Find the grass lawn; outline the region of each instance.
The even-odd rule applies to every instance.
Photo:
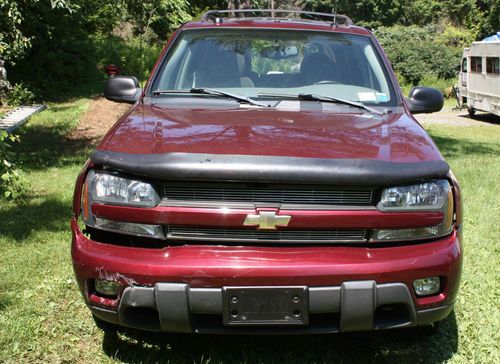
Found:
[[[81,113],[86,111],[89,100],[83,99],[72,102],[49,105],[49,109],[37,115],[20,130],[22,142],[15,148],[32,186],[32,195],[27,203],[17,204],[0,202],[0,362],[44,362],[51,363],[124,362],[139,363],[148,362],[227,363],[238,362],[252,363],[271,362],[277,363],[366,362],[372,361],[406,363],[424,362],[483,363],[500,363],[499,241],[500,237],[500,126],[487,124],[467,127],[431,126],[429,130],[462,184],[465,206],[464,270],[461,289],[455,311],[443,324],[436,334],[428,336],[421,330],[398,330],[386,332],[316,336],[266,337],[168,335],[144,334],[131,331],[115,333],[96,328],[89,312],[84,305],[73,276],[70,258],[70,237],[69,224],[71,201],[75,177],[92,149],[84,143],[64,138],[76,125]]]

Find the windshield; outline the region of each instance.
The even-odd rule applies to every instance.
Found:
[[[342,33],[264,29],[202,29],[182,32],[161,66],[152,87],[152,91],[166,90],[177,91],[198,88],[209,88],[255,98],[283,97],[287,95],[294,96],[305,93],[322,95],[374,105],[393,106],[397,105],[395,94],[384,67],[369,37]]]

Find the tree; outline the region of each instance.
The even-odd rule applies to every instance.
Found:
[[[164,40],[181,24],[192,19],[188,9],[188,3],[184,0],[151,0],[147,1],[135,0],[129,0],[127,3],[128,16],[135,26],[137,34],[145,34],[147,29],[151,28],[155,34],[159,39]]]
[[[227,8],[230,9],[234,10],[235,9],[251,9],[252,7],[252,0],[228,0],[228,4]]]

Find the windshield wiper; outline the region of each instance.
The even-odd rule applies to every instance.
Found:
[[[207,88],[192,88],[189,90],[157,90],[153,91],[153,95],[182,93],[186,94],[190,93],[191,94],[203,94],[208,95],[221,96],[258,106],[265,107],[270,107],[270,105],[266,103],[262,103],[254,100],[247,96],[243,95],[230,93],[215,89]]]
[[[372,113],[383,115],[384,113],[368,106],[367,106],[360,102],[349,100],[318,94],[305,93],[301,93],[297,95],[287,94],[269,94],[263,93],[257,95],[260,97],[280,98],[287,99],[295,99],[308,101],[312,101],[329,102],[347,105],[358,108],[363,109]]]
[[[325,102],[330,102],[347,105],[359,108],[377,114],[382,115],[384,113],[377,110],[368,106],[367,106],[360,102],[349,100],[318,94],[312,94],[302,93],[298,95],[299,100],[305,100]]]

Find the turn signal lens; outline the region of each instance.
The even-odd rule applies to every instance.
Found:
[[[372,241],[410,240],[414,240],[439,237],[446,235],[450,233],[452,229],[452,226],[445,226],[443,224],[436,226],[425,227],[419,228],[397,229],[393,229],[373,230]]]
[[[130,234],[140,236],[151,237],[160,239],[165,238],[162,227],[161,225],[156,225],[122,222],[101,218],[95,217],[95,227],[104,230],[113,231],[125,234]]]

